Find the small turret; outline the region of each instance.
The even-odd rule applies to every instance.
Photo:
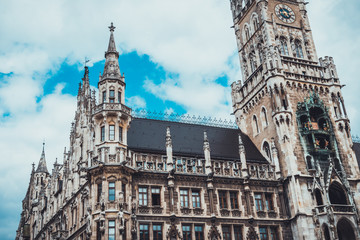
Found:
[[[203,146],[205,161],[205,172],[206,174],[210,174],[212,172],[211,165],[210,147],[209,141],[208,140],[207,133],[205,130],[204,135],[204,146]]]

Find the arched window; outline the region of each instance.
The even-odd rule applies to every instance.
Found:
[[[267,127],[268,125],[268,121],[266,111],[267,110],[263,107],[261,111],[262,122],[264,127]]]
[[[334,182],[330,185],[329,190],[329,194],[330,202],[331,204],[335,204],[348,205],[348,203],[345,191],[344,190],[340,183],[336,182]]]
[[[323,229],[324,239],[325,240],[331,240],[330,233],[328,226],[325,224],[323,224],[322,231]]]
[[[301,42],[298,40],[296,40],[295,43],[295,49],[296,57],[299,58],[304,58],[304,55],[303,54]]]
[[[315,189],[315,195],[317,206],[321,206],[323,205],[323,201],[321,191],[319,189]]]
[[[254,17],[253,22],[254,30],[256,31],[259,27],[259,23],[257,17]]]
[[[250,32],[248,26],[246,26],[245,29],[245,36],[247,42],[250,38]]]
[[[255,52],[251,52],[253,53],[250,53],[249,57],[250,61],[251,71],[254,72],[256,70],[257,66],[256,61]]]
[[[254,134],[258,134],[259,132],[259,130],[257,118],[254,114],[253,119],[253,128]]]
[[[354,232],[354,228],[353,228],[351,223],[348,219],[344,218],[342,218],[338,221],[337,228],[338,238],[339,240],[356,239],[356,236]]]
[[[288,56],[289,54],[287,45],[287,41],[286,40],[283,36],[280,40],[280,51],[282,55]]]
[[[263,151],[270,161],[272,161],[271,155],[271,151],[270,148],[269,143],[265,141],[263,144]]]

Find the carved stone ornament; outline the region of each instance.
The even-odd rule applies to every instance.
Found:
[[[246,237],[247,240],[259,240],[259,238],[254,228],[254,227],[251,226],[248,231]]]

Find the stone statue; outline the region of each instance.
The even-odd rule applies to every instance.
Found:
[[[124,218],[123,205],[121,202],[119,205],[120,209],[117,215],[117,219],[119,224],[119,230],[122,231],[124,230]]]
[[[90,239],[92,233],[91,228],[92,221],[91,208],[89,207],[87,208],[86,219],[86,227],[85,231],[86,233],[87,239]]]

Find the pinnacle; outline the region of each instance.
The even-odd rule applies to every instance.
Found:
[[[43,147],[41,156],[39,162],[36,172],[41,172],[48,173],[47,167],[46,165],[45,152],[44,150],[45,142],[43,142]]]

